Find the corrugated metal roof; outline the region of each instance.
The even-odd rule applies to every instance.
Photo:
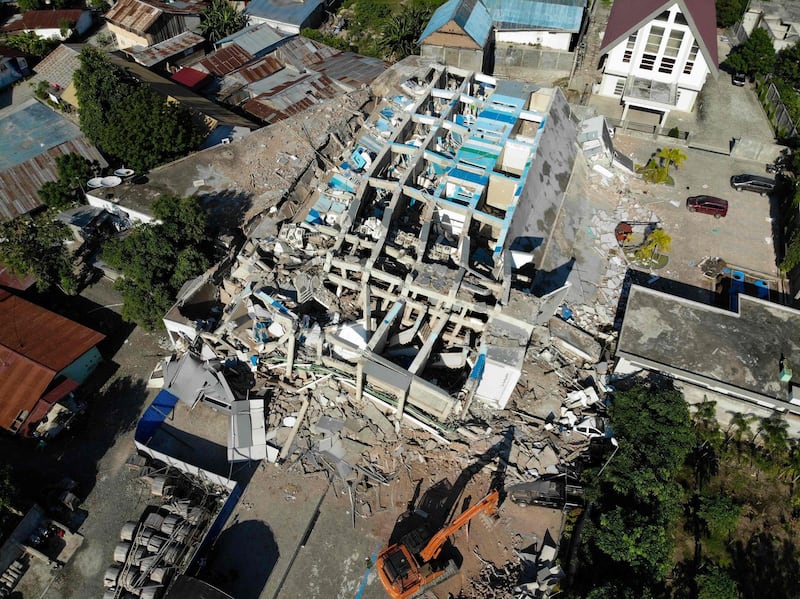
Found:
[[[122,50],[138,63],[147,67],[151,67],[178,54],[184,53],[188,50],[205,43],[205,38],[197,34],[187,31],[146,48],[135,46]]]
[[[252,54],[242,48],[237,44],[233,43],[209,55],[195,65],[195,68],[202,67],[210,73],[217,76],[223,76],[234,71],[255,57]]]
[[[230,44],[234,43],[249,53],[254,57],[258,57],[269,51],[282,42],[292,36],[278,31],[269,25],[264,23],[259,23],[245,28],[217,42],[215,46],[224,48]]]
[[[0,290],[0,398],[0,425],[7,427],[13,422],[20,410],[30,410],[44,393],[57,374],[104,339],[103,335],[86,327],[7,292]]]
[[[449,0],[435,11],[420,37],[419,43],[451,21],[455,21],[476,44],[483,47],[488,39],[492,28],[492,18],[486,6],[481,0]]]
[[[341,52],[318,42],[302,37],[297,37],[288,41],[276,50],[276,56],[285,63],[293,65],[299,69],[305,66],[315,65]]]
[[[268,123],[273,123],[299,113],[314,105],[319,100],[330,98],[340,93],[334,82],[324,75],[315,73],[297,74],[296,78],[279,81],[280,76],[274,76],[270,78],[276,85],[269,91],[259,95],[248,102],[243,106],[244,110]]]
[[[31,83],[35,86],[39,81],[43,80],[55,84],[64,89],[71,83],[74,72],[80,67],[79,51],[75,46],[69,45],[61,44],[43,59],[34,69],[37,75],[31,79]]]
[[[44,29],[59,29],[63,21],[67,21],[77,23],[84,12],[89,12],[81,9],[65,9],[63,10],[30,10],[25,12],[9,21],[3,28],[6,31],[14,31]]]
[[[140,0],[118,0],[114,6],[104,15],[106,20],[131,31],[144,33],[150,28],[163,13],[162,8],[147,3]]]
[[[284,64],[272,55],[257,60],[248,64],[235,72],[234,75],[238,75],[246,83],[252,83],[266,78],[284,68]]]
[[[314,69],[326,75],[331,79],[352,87],[357,88],[370,83],[388,68],[388,63],[378,59],[364,56],[350,52],[345,52],[334,55],[315,65]]]
[[[37,190],[46,182],[58,180],[55,158],[61,155],[76,153],[91,161],[98,161],[103,168],[109,165],[95,147],[83,135],[77,138],[53,147],[33,158],[0,172],[0,220],[8,220],[29,212],[42,206]]]
[[[268,20],[297,26],[301,26],[318,8],[324,2],[321,0],[306,0],[302,2],[298,2],[295,0],[252,0],[244,10],[244,14],[251,16],[263,18]]]
[[[581,24],[587,0],[483,0],[494,22],[496,28],[502,30],[523,30],[527,29],[542,30],[579,31]]]

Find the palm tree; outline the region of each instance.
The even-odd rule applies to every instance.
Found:
[[[752,433],[751,424],[752,418],[740,412],[736,412],[732,416],[727,430],[725,435],[726,439],[726,445],[732,438],[735,443],[737,449],[737,453],[741,455],[742,445],[743,441],[751,439]]]
[[[671,237],[662,229],[654,229],[647,237],[644,244],[635,252],[635,256],[642,260],[656,260],[656,257],[662,253],[668,253],[671,248]]]
[[[207,39],[213,42],[220,40],[241,29],[246,25],[247,19],[244,15],[226,0],[211,0],[210,4],[200,15],[201,21],[200,27],[203,34]]]
[[[786,463],[782,469],[781,473],[781,477],[790,484],[790,495],[794,494],[794,489],[795,485],[800,478],[800,440],[794,439],[790,442],[790,452]]]
[[[418,39],[422,32],[424,26],[430,18],[430,11],[415,7],[411,7],[390,17],[384,25],[380,45],[387,53],[387,57],[399,60],[415,53]]]
[[[656,157],[660,159],[666,166],[667,171],[671,165],[674,165],[676,169],[680,167],[683,162],[687,159],[687,155],[678,148],[662,148],[656,153]]]
[[[754,439],[761,435],[765,453],[774,460],[782,457],[787,451],[789,447],[788,436],[788,424],[779,413],[773,413],[769,417],[761,419],[759,429]]]

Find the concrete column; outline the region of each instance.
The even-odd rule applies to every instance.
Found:
[[[622,115],[621,120],[624,121],[628,118],[627,117],[629,109],[629,104],[625,103],[624,106]]]
[[[292,378],[293,365],[295,349],[296,341],[295,331],[293,326],[287,345],[287,353],[286,378]]]
[[[357,364],[356,373],[356,402],[361,401],[363,397],[363,382],[364,378],[363,367],[363,363],[360,359]]]

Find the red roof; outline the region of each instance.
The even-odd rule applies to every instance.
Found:
[[[601,54],[606,53],[620,41],[647,24],[655,17],[676,3],[686,19],[712,73],[716,72],[718,61],[715,0],[615,0],[613,5],[600,50]]]
[[[31,411],[50,385],[58,373],[99,343],[105,336],[86,327],[25,300],[6,291],[0,290],[0,426],[9,428],[21,411]]]
[[[209,74],[189,67],[183,67],[171,76],[171,79],[193,90],[202,86],[209,78]]]
[[[80,9],[65,9],[63,10],[30,10],[25,12],[18,18],[13,19],[2,28],[7,31],[35,30],[42,29],[60,29],[62,21],[68,21],[76,24],[85,11]]]

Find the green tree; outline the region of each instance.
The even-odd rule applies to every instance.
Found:
[[[800,229],[796,229],[793,234],[790,241],[787,245],[784,257],[780,264],[780,268],[784,273],[788,273],[800,263]]]
[[[381,46],[389,58],[396,61],[416,53],[418,45],[417,41],[432,14],[425,9],[411,7],[396,13],[386,20],[382,28]]]
[[[697,586],[698,588],[697,599],[736,599],[740,596],[736,581],[724,569],[712,564],[706,567],[697,577]]]
[[[55,286],[60,287],[65,293],[74,293],[77,287],[71,260],[63,242],[73,236],[66,225],[55,220],[53,212],[47,212],[35,217],[22,217],[0,224],[0,261],[18,276],[32,274],[36,279],[38,288],[43,291]]]
[[[56,157],[58,180],[44,183],[38,191],[40,198],[45,205],[58,210],[63,210],[77,201],[83,201],[81,193],[82,185],[94,174],[97,166],[76,153],[70,153]]]
[[[761,437],[765,454],[774,461],[782,461],[786,454],[789,447],[788,432],[788,424],[782,416],[778,413],[772,413],[769,417],[761,419],[759,429],[756,434],[755,438]]]
[[[666,166],[668,170],[670,166],[674,166],[677,170],[687,158],[687,155],[678,148],[670,148],[666,147],[661,149],[656,153],[656,157],[660,159]]]
[[[308,38],[338,50],[343,51],[347,51],[351,48],[349,42],[344,38],[334,34],[324,33],[317,29],[307,28],[302,28],[300,34],[304,37]]]
[[[244,28],[247,23],[247,18],[227,0],[211,0],[210,4],[200,15],[201,22],[200,27],[203,34],[210,41],[215,42],[228,36]]]
[[[733,71],[745,73],[751,76],[762,76],[772,72],[776,63],[776,54],[768,33],[763,28],[755,28],[745,43],[734,48],[724,63]]]
[[[666,528],[648,515],[644,515],[634,510],[618,507],[600,517],[600,525],[596,538],[597,546],[613,560],[629,565],[636,575],[655,580],[662,578],[666,575],[670,565],[671,544]]]
[[[39,58],[43,57],[48,54],[61,43],[58,39],[40,37],[34,32],[25,32],[9,36],[3,41],[3,44],[26,54]]]
[[[106,243],[102,252],[103,259],[125,275],[114,284],[124,299],[122,314],[126,320],[137,323],[151,331],[163,327],[162,318],[174,303],[178,290],[188,280],[204,272],[209,266],[212,253],[211,236],[208,229],[208,215],[195,198],[184,198],[170,195],[160,197],[154,204],[154,212],[160,223],[152,225],[139,225],[125,237],[112,240]]]
[[[671,236],[666,233],[663,229],[655,229],[649,233],[642,246],[635,251],[635,256],[641,260],[656,260],[659,255],[664,254],[668,254],[671,248]]]
[[[776,56],[776,62],[774,74],[776,78],[780,78],[792,88],[800,88],[800,44],[796,43],[791,46],[785,48],[778,52]]]
[[[740,507],[736,505],[732,498],[726,495],[707,495],[700,498],[700,506],[698,510],[698,516],[702,519],[706,526],[711,537],[727,540],[733,532],[738,524],[741,511]]]
[[[80,109],[79,113],[81,130],[95,143],[105,151],[136,170],[143,171],[162,163],[182,156],[197,147],[203,138],[198,121],[190,111],[178,103],[169,101],[138,81],[132,78],[122,69],[112,64],[103,52],[90,46],[85,46],[80,53],[81,65],[73,76]]]
[[[617,393],[609,411],[615,436],[618,440],[619,449],[614,459],[610,462],[605,475],[616,492],[623,495],[632,494],[644,501],[653,498],[669,501],[674,500],[674,477],[683,464],[693,441],[693,437],[687,405],[679,391],[669,389],[665,390],[641,386]]]
[[[716,0],[716,11],[717,25],[723,28],[730,27],[741,19],[747,4],[747,0]]]

